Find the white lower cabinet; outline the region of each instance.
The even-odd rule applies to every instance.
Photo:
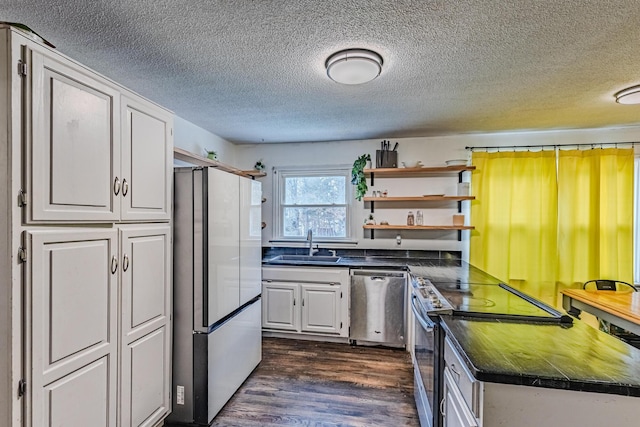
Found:
[[[154,427],[171,409],[170,395],[171,381],[171,330],[170,326],[171,300],[171,253],[170,236],[171,230],[168,224],[132,226],[120,226],[121,253],[121,291],[120,382],[120,427]]]
[[[98,229],[67,228],[30,230],[25,232],[26,256],[26,284],[27,316],[32,327],[26,341],[32,355],[26,377],[28,402],[25,426],[41,427],[68,426],[94,426],[105,427],[154,426],[169,411],[170,369],[170,228],[168,224]]]
[[[263,303],[262,325],[264,330],[268,330],[306,334],[336,335],[343,337],[348,336],[348,269],[284,267],[274,268],[264,267],[263,272],[262,297]]]
[[[444,412],[445,416],[443,422],[443,427],[477,427],[478,423],[471,412],[451,374],[449,369],[445,367],[444,374]]]
[[[306,332],[315,332],[322,333],[339,334],[342,326],[340,311],[340,306],[342,290],[340,284],[300,284],[301,296],[301,331]]]

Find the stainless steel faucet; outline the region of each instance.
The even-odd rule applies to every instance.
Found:
[[[309,243],[309,256],[313,256],[314,254],[318,252],[318,249],[313,249],[313,233],[311,228],[309,229],[308,230],[307,236],[307,240]]]

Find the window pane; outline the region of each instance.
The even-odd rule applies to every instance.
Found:
[[[284,203],[288,205],[294,204],[303,205],[320,205],[345,204],[346,179],[345,176],[318,176],[314,177],[285,177],[285,197]]]
[[[284,236],[289,237],[305,237],[308,229],[312,228],[314,236],[321,237],[346,237],[346,207],[331,207],[323,208],[319,207],[311,208],[296,208],[290,207],[284,209],[284,215],[283,222]]]

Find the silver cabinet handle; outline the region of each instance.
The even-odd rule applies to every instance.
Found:
[[[445,408],[446,398],[442,398],[442,399],[439,406],[440,406],[440,412],[443,417],[446,417]]]
[[[117,270],[118,266],[118,261],[116,256],[114,255],[112,256],[111,265],[111,270],[112,274],[115,274]]]
[[[113,188],[114,194],[117,196],[119,194],[121,185],[118,177],[116,177],[114,181]]]
[[[123,257],[123,265],[122,267],[124,272],[126,272],[128,269],[130,262],[129,263],[129,258],[127,254],[126,253]]]
[[[123,179],[122,186],[122,195],[125,196],[127,195],[129,187],[129,184],[126,179]]]
[[[459,383],[461,376],[460,372],[456,369],[456,367],[454,363],[451,363],[450,368],[450,369],[455,376],[458,377],[455,380],[456,383]]]

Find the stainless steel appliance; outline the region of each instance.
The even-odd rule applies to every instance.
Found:
[[[174,176],[174,325],[173,412],[165,422],[166,426],[208,426],[219,411],[261,360],[261,216],[261,183],[210,168],[176,168]]]
[[[535,300],[507,285],[500,283],[491,284],[487,278],[483,278],[483,283],[461,283],[457,280],[453,280],[434,283],[423,277],[411,277],[412,290],[411,305],[415,318],[414,365],[414,385],[416,405],[422,427],[440,427],[442,423],[442,415],[439,411],[442,394],[444,333],[439,323],[441,315],[463,316],[474,318],[499,318],[505,321],[533,321],[559,324],[572,322],[571,318]],[[435,271],[434,277],[438,277],[439,272]]]
[[[363,344],[372,343],[395,347],[405,347],[405,325],[406,313],[405,309],[406,289],[406,273],[397,271],[353,270],[351,274],[350,303],[350,325],[349,340],[355,344],[359,342]]]

